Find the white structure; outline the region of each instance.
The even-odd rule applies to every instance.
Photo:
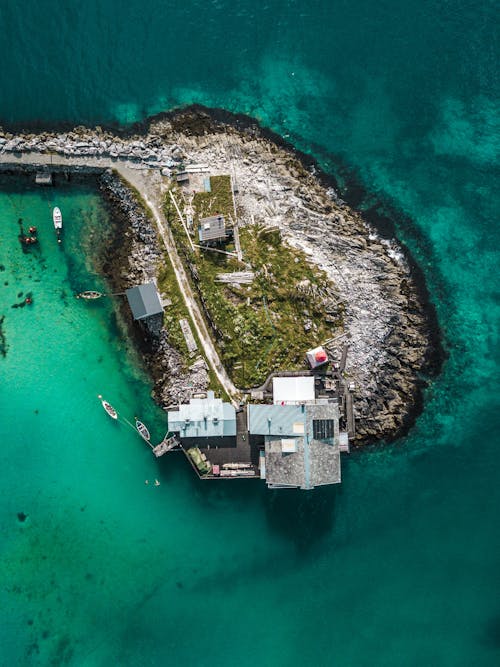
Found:
[[[236,419],[235,408],[229,403],[223,402],[221,398],[216,398],[213,391],[207,391],[207,398],[191,398],[189,404],[180,404],[177,410],[167,412],[168,418],[168,428],[170,432],[177,433],[182,440],[209,438],[215,439],[229,437],[234,438],[236,434]]]
[[[314,369],[328,363],[328,356],[322,345],[313,349],[309,350],[306,354],[307,359],[309,364],[312,369]]]
[[[314,376],[295,376],[293,377],[273,377],[273,403],[276,405],[295,405],[315,401]]]

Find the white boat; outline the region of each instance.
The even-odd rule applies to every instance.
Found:
[[[100,394],[98,397],[101,401],[101,403],[104,409],[111,418],[115,420],[118,418],[118,414],[116,410],[105,400],[103,398]]]
[[[140,421],[136,418],[135,424],[138,432],[145,440],[149,442],[151,437],[149,432],[146,426]]]
[[[62,214],[59,208],[55,207],[53,210],[53,221],[57,237],[57,241],[60,245],[62,240],[61,237],[62,227],[63,223],[62,218]]]
[[[95,291],[89,290],[76,295],[76,298],[82,298],[88,300],[94,300],[104,296],[102,293]]]
[[[62,219],[62,214],[59,208],[57,207],[56,206],[53,210],[53,221],[55,229],[58,230],[62,229],[63,222]]]

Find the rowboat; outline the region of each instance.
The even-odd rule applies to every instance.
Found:
[[[101,401],[101,403],[104,409],[111,418],[116,420],[118,418],[118,414],[116,410],[112,407],[110,403],[103,399],[102,395],[98,395],[98,397]]]
[[[97,299],[105,295],[97,291],[88,290],[76,295],[76,298],[84,298],[82,299],[92,300]]]
[[[149,432],[146,426],[140,421],[136,419],[135,423],[136,427],[137,430],[143,439],[144,439],[149,442],[151,437]]]

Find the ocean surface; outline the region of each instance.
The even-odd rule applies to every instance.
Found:
[[[110,291],[96,272],[92,249],[109,234],[108,213],[92,186],[66,182],[54,189],[36,189],[25,179],[0,178],[0,316],[7,349],[0,359],[0,665],[155,665],[384,666],[486,667],[500,664],[500,584],[499,225],[498,13],[494,0],[425,0],[421,2],[341,0],[194,1],[110,0],[23,2],[0,3],[0,124],[30,128],[58,123],[125,124],[173,107],[195,102],[250,114],[317,159],[346,186],[357,182],[356,204],[392,211],[397,233],[408,245],[425,273],[448,355],[441,374],[428,386],[423,414],[405,439],[344,458],[342,486],[309,492],[269,492],[257,481],[207,485],[195,480],[185,461],[173,454],[158,463],[124,419],[116,425],[104,414],[96,395],[102,392],[128,421],[139,414],[159,441],[167,424],[149,397],[151,388],[140,361],[119,320],[119,296],[87,305],[71,296],[82,288]],[[24,254],[17,238],[19,218],[39,228],[40,246]],[[62,207],[66,235],[60,248],[53,235],[51,205]],[[19,307],[30,291],[34,303]]]

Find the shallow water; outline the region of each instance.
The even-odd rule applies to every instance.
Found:
[[[149,399],[150,387],[125,336],[115,324],[113,300],[86,305],[60,293],[101,285],[78,242],[91,228],[102,229],[107,216],[94,192],[84,188],[28,191],[4,185],[0,199],[0,294],[8,351],[0,363],[0,452],[4,493],[0,508],[1,654],[4,664],[138,665],[145,664],[385,665],[497,665],[500,651],[498,433],[498,205],[497,20],[494,2],[318,2],[310,7],[292,0],[274,0],[258,7],[252,2],[127,3],[126,11],[113,0],[49,3],[1,4],[0,118],[9,121],[127,122],[180,103],[200,102],[256,115],[343,179],[342,161],[373,196],[411,216],[412,224],[399,217],[398,229],[425,271],[449,355],[442,374],[429,386],[424,413],[408,437],[393,446],[351,456],[343,465],[343,486],[309,493],[268,493],[257,481],[206,486],[194,480],[185,462],[173,455],[157,464],[143,442],[125,425],[110,422],[95,397],[101,391],[130,420],[138,410],[159,439],[165,424]],[[23,255],[16,237],[18,216],[41,227],[41,257]],[[56,199],[65,216],[66,236],[62,251],[54,244],[49,207]],[[19,291],[35,293],[32,307],[12,309]],[[143,482],[156,477],[162,482],[158,489]],[[19,523],[18,511],[30,516]]]

